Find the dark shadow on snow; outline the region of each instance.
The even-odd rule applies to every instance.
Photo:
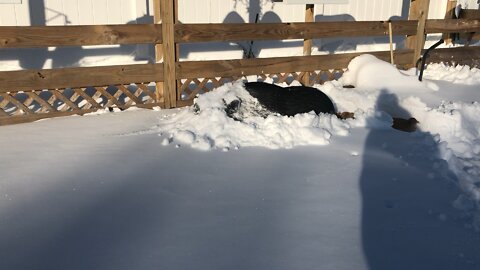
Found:
[[[440,158],[437,142],[431,134],[424,132],[406,133],[391,129],[372,128],[366,142],[363,157],[363,168],[360,181],[360,186],[363,200],[362,233],[364,253],[371,270],[399,269],[480,269],[480,234],[472,229],[466,228],[468,221],[464,219],[459,211],[453,208],[452,203],[460,193],[456,185],[455,175],[449,170],[445,161]],[[396,96],[383,91],[379,97],[377,104],[377,110],[393,115],[411,116],[399,104]],[[404,167],[403,171],[398,171],[399,166]]]
[[[39,173],[37,181],[43,181],[49,175],[54,177],[56,184],[46,183],[46,189],[36,192],[27,198],[19,198],[13,207],[1,213],[2,221],[0,228],[0,269],[22,270],[33,269],[43,270],[66,269],[203,269],[284,269],[290,262],[279,259],[281,254],[290,254],[282,225],[291,221],[284,217],[290,211],[288,202],[283,208],[277,208],[278,201],[288,201],[308,191],[304,185],[289,193],[279,195],[277,189],[273,188],[269,179],[278,179],[277,183],[292,183],[278,171],[245,171],[242,166],[235,166],[241,161],[248,167],[273,166],[269,160],[270,152],[265,151],[246,161],[240,156],[234,158],[233,168],[222,166],[224,155],[194,151],[185,151],[185,155],[196,161],[191,164],[179,164],[166,156],[179,154],[178,149],[153,147],[150,139],[134,145],[126,144],[120,152],[129,154],[116,155],[116,151],[92,159],[83,153],[76,169],[64,168],[56,173]],[[158,162],[168,167],[189,166],[188,170],[158,170]],[[223,178],[222,170],[232,170],[232,177],[228,179]],[[126,164],[123,168],[111,169],[115,164]],[[96,158],[107,161],[95,163]],[[198,172],[206,177],[197,178]],[[285,156],[284,164],[290,160]]]

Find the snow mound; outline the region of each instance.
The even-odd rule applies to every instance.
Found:
[[[199,96],[195,101],[195,107],[180,109],[178,113],[162,121],[159,129],[167,138],[165,142],[176,143],[180,145],[189,145],[193,148],[201,150],[220,149],[225,150],[236,149],[249,146],[264,147],[272,149],[287,148],[304,145],[324,145],[329,144],[332,135],[345,136],[349,134],[350,126],[347,121],[343,121],[332,115],[325,114],[317,115],[313,112],[301,114],[292,117],[270,114],[265,118],[256,114],[254,110],[250,110],[250,115],[248,109],[260,106],[257,100],[250,96],[244,87],[242,80],[233,83],[229,83],[210,92]],[[226,114],[225,105],[238,98],[243,99],[242,106],[247,106],[241,121],[233,119]]]
[[[396,89],[400,87],[403,88],[418,88],[420,89],[425,87],[424,83],[420,82],[414,77],[407,73],[403,73],[394,66],[387,62],[381,60],[370,54],[364,54],[353,59],[348,66],[348,71],[343,74],[341,81],[346,85],[353,85],[359,88],[368,89],[371,91],[377,91],[381,89]]]
[[[480,84],[480,69],[476,68],[470,68],[469,66],[465,66],[459,65],[455,66],[447,65],[442,63],[429,64],[424,74],[430,79],[448,81],[454,83],[460,84],[473,85]]]

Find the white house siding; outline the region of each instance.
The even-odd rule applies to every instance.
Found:
[[[43,0],[45,8],[45,22],[40,22],[34,19],[32,24],[29,8],[30,3],[34,3],[37,7],[41,0],[23,0],[21,4],[0,4],[0,25],[9,26],[25,26],[33,24],[58,25],[75,25],[98,24],[122,24],[135,21],[137,17],[135,0]],[[39,13],[31,15],[39,17],[43,10],[34,10]]]
[[[29,22],[23,19],[28,18],[28,9],[25,5],[11,4],[1,4],[0,7],[0,25],[9,26],[17,26],[28,25]]]
[[[299,22],[304,20],[304,7],[300,5],[287,5],[280,2],[273,2],[269,0],[178,0],[179,6],[179,19],[184,23],[218,23],[235,20],[246,22],[254,22],[256,13],[260,13],[260,20],[272,20],[279,19],[284,22]],[[97,24],[121,24],[131,22],[144,15],[152,15],[152,0],[151,0],[147,9],[147,0],[43,0],[46,8],[45,15],[46,25],[74,25]],[[350,0],[350,4],[336,5],[332,4],[316,5],[315,12],[317,20],[353,19],[357,21],[370,20],[386,20],[392,17],[405,17],[408,7],[409,0]],[[29,8],[29,3],[37,0],[23,0],[21,4],[0,4],[0,25],[13,25],[23,26],[31,24]],[[430,18],[443,18],[447,0],[431,0]],[[465,7],[475,9],[479,7],[476,0],[458,0]],[[248,12],[251,5],[252,12]],[[263,18],[266,13],[268,17]]]
[[[316,8],[316,14],[321,15],[325,20],[337,20],[338,16],[341,15],[350,20],[361,21],[383,20],[387,20],[393,16],[402,17],[402,0],[391,0],[387,1],[377,0],[351,0],[349,4],[340,5],[326,4]],[[332,16],[332,19],[328,18]]]
[[[224,22],[229,13],[234,13],[245,22],[253,22],[256,13],[260,13],[260,19],[262,22],[262,15],[273,12],[284,22],[295,22],[304,21],[304,6],[300,5],[286,5],[280,2],[273,2],[268,0],[178,0],[179,6],[179,19],[185,23],[219,23]],[[408,10],[409,0],[350,0],[350,4],[327,4],[315,6],[315,14],[317,20],[332,20],[347,19],[359,21],[385,20],[399,18],[407,18],[408,14]],[[431,0],[429,18],[444,18],[447,0]],[[475,0],[463,0],[469,8],[479,8]],[[253,3],[253,14],[249,14],[249,5]]]
[[[256,13],[260,13],[260,21],[265,13],[274,12],[283,22],[297,22],[304,21],[305,7],[300,5],[285,5],[282,3],[276,3],[264,0],[254,0],[250,1],[234,0],[178,0],[179,10],[179,20],[185,23],[211,23],[234,22],[254,22]],[[241,19],[242,20],[233,20],[236,18]],[[252,12],[249,12],[250,8]]]

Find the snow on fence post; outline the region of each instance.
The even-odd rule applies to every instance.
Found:
[[[429,10],[430,0],[411,0],[411,3],[409,13],[409,20],[418,20],[417,32],[416,35],[407,37],[406,43],[406,47],[414,50],[414,58],[412,62],[412,66],[416,66],[415,65],[420,56],[425,43],[425,36],[426,32],[425,31],[426,21],[428,17]]]
[[[314,4],[308,4],[306,5],[305,18],[305,22],[314,22]],[[304,41],[303,54],[305,56],[310,56],[312,51],[312,39],[305,39]],[[311,85],[310,84],[310,73],[309,71],[305,71],[305,73],[302,79],[302,83],[307,86]]]
[[[164,76],[164,93],[165,107],[167,108],[176,107],[177,94],[176,73],[176,49],[174,37],[175,15],[175,6],[176,8],[175,0],[161,0],[160,11],[160,15],[162,19],[163,50]]]

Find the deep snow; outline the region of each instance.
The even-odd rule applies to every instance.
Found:
[[[154,111],[136,110],[52,119],[26,124],[0,127],[2,156],[0,162],[0,269],[476,269],[480,268],[479,199],[479,123],[477,118],[480,98],[478,69],[429,64],[423,84],[417,81],[413,70],[401,73],[389,64],[366,55],[353,60],[343,79],[316,86],[330,96],[339,110],[355,112],[356,119],[343,121],[329,115],[302,114],[291,118],[272,115],[265,119],[251,115],[244,123],[227,118],[222,109],[224,99],[245,94],[240,82],[224,86],[197,99],[203,109],[197,115],[192,108]],[[392,116],[413,116],[420,121],[420,130],[411,134],[390,129]],[[346,84],[356,85],[354,89],[342,88]]]

